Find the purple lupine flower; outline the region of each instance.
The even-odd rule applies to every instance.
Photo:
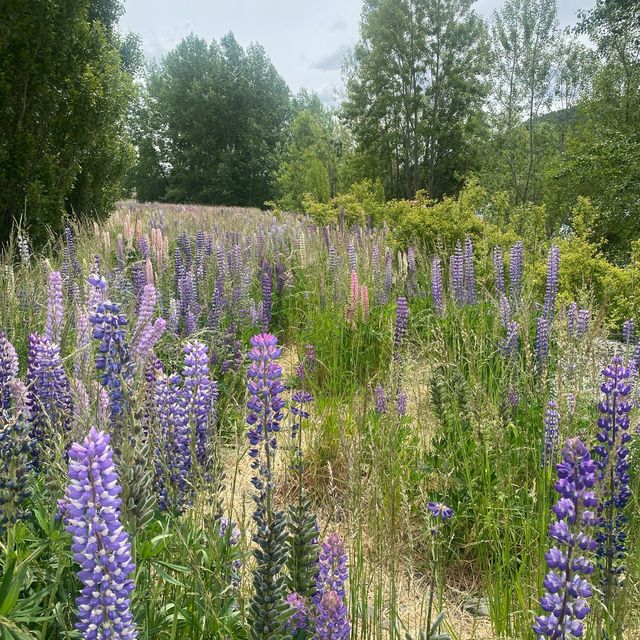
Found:
[[[596,524],[597,518],[593,509],[598,505],[594,488],[596,468],[585,445],[577,438],[568,440],[562,452],[563,460],[556,465],[558,478],[554,488],[561,496],[552,509],[558,519],[550,526],[549,535],[555,544],[545,555],[549,569],[544,581],[546,591],[540,601],[544,614],[536,617],[532,630],[541,638],[547,637],[556,640],[566,640],[570,637],[582,637],[584,625],[583,621],[590,610],[586,599],[592,595],[592,588],[585,578],[595,570],[587,555],[597,547],[588,530]]]
[[[7,338],[4,332],[0,332],[0,411],[8,411],[11,407],[13,395],[11,385],[17,378],[19,371],[19,365],[17,353],[11,342]]]
[[[124,329],[127,323],[126,318],[120,312],[119,304],[108,301],[99,304],[90,317],[90,321],[93,326],[93,338],[100,341],[95,367],[100,372],[100,381],[103,387],[108,391],[110,418],[113,425],[121,421],[128,409],[128,388],[133,379],[133,365],[130,357]]]
[[[588,332],[589,327],[590,315],[590,311],[587,309],[581,309],[578,313],[576,332],[578,339]]]
[[[146,271],[145,264],[141,262],[138,262],[131,265],[131,277],[134,295],[137,302],[139,304],[143,289],[146,284]]]
[[[507,359],[513,358],[517,355],[518,347],[518,336],[519,326],[517,321],[508,320],[506,326],[506,337],[499,340],[499,352]]]
[[[285,289],[286,281],[286,267],[284,263],[279,259],[275,264],[276,293],[281,297]]]
[[[72,535],[72,550],[75,561],[81,566],[77,575],[83,586],[76,600],[77,614],[76,628],[88,639],[117,638],[124,640],[133,640],[138,636],[130,606],[130,597],[135,585],[129,577],[135,568],[131,555],[131,547],[128,534],[123,528],[120,517],[120,488],[108,436],[92,427],[82,444],[74,443],[69,450],[69,484],[66,491],[64,505],[64,518],[66,530]]]
[[[336,533],[331,533],[321,547],[318,563],[318,572],[316,576],[316,593],[313,598],[316,609],[315,621],[316,637],[328,640],[345,640],[349,637],[350,627],[348,615],[345,603],[345,587],[348,576],[348,560],[342,538]]]
[[[377,384],[374,391],[375,407],[375,412],[379,415],[383,415],[387,413],[387,400],[384,388],[382,384]]]
[[[50,341],[48,337],[32,334],[29,338],[27,382],[28,380],[28,406],[30,417],[31,436],[35,443],[43,445],[48,441],[47,432],[50,428],[59,433],[64,433],[69,431],[73,414],[73,405],[69,381],[63,365],[58,345]],[[38,454],[36,450],[36,467],[39,462]]]
[[[154,345],[160,340],[166,329],[167,325],[167,321],[164,318],[160,317],[155,320],[153,324],[148,324],[142,332],[135,346],[135,354],[139,360],[144,361],[147,357],[151,355]]]
[[[524,261],[523,241],[518,241],[511,247],[510,252],[509,270],[510,280],[510,293],[513,300],[517,302],[520,300],[522,289],[522,284]]]
[[[442,521],[446,521],[454,516],[454,511],[449,507],[445,504],[440,502],[429,502],[427,505],[427,509],[433,517],[438,519]]]
[[[537,321],[537,327],[535,343],[536,349],[536,360],[539,371],[543,368],[549,353],[549,323],[547,317],[541,314]]]
[[[357,272],[357,263],[356,252],[355,247],[353,243],[348,243],[348,255],[350,266],[350,272]]]
[[[628,346],[634,342],[634,319],[628,319],[623,323],[622,330],[623,343]]]
[[[226,541],[229,547],[234,548],[239,544],[241,536],[240,531],[236,523],[230,520],[223,515],[219,520],[219,527],[218,532],[220,537]],[[242,562],[241,558],[236,556],[234,560],[232,560],[230,568],[231,574],[231,584],[234,589],[239,588],[241,577],[240,571],[242,567]]]
[[[321,546],[318,562],[318,573],[316,577],[316,583],[317,591],[313,601],[318,604],[326,593],[333,591],[337,593],[340,598],[344,600],[345,596],[345,587],[348,577],[348,559],[343,540],[341,536],[337,533],[330,533]]]
[[[505,294],[500,295],[499,307],[499,311],[500,321],[503,326],[507,327],[510,321],[511,317],[511,309],[509,301]]]
[[[547,264],[547,275],[545,296],[544,303],[544,314],[547,319],[551,321],[555,311],[555,307],[558,288],[559,263],[560,259],[560,249],[555,245],[551,245],[548,255]]]
[[[465,302],[468,304],[475,304],[477,301],[477,297],[475,279],[475,268],[473,254],[473,246],[471,238],[466,237],[464,247],[464,273],[465,295]]]
[[[397,307],[394,337],[394,357],[396,358],[400,357],[402,348],[407,334],[408,318],[409,310],[407,300],[403,297],[399,297],[397,301]]]
[[[208,349],[204,343],[197,341],[185,344],[184,349],[185,356],[183,373],[184,379],[184,385],[190,412],[194,417],[196,444],[195,442],[196,460],[204,469],[207,465],[210,454],[210,441],[215,423],[215,414],[218,395],[216,383],[210,379]]]
[[[271,322],[272,308],[272,278],[271,269],[269,265],[265,263],[262,270],[262,315],[261,319],[263,328],[267,330]]]
[[[498,293],[506,296],[506,292],[504,272],[504,267],[502,251],[499,246],[495,246],[493,250],[493,261],[494,275],[496,290]]]
[[[260,469],[260,446],[264,445],[266,459],[272,455],[277,445],[275,434],[280,430],[280,423],[283,417],[282,410],[285,404],[281,396],[285,386],[281,383],[282,369],[275,361],[281,356],[282,349],[278,345],[277,338],[270,334],[265,333],[256,335],[251,338],[252,347],[247,356],[251,362],[247,374],[249,379],[247,385],[250,399],[246,406],[249,410],[246,421],[250,428],[247,433],[251,447],[248,454],[253,458],[252,469]],[[258,491],[264,490],[265,486],[261,476],[265,477],[267,484],[271,482],[269,472],[262,469],[259,475],[253,477],[252,482]]]
[[[179,308],[177,300],[174,298],[172,298],[169,303],[167,322],[167,326],[172,333],[177,335],[179,328]]]
[[[338,257],[337,252],[335,246],[331,245],[328,250],[328,270],[331,275],[334,282],[336,277],[338,266]]]
[[[511,387],[510,387],[508,391],[508,401],[511,407],[516,407],[519,403],[519,396],[518,392],[515,388]]]
[[[461,244],[457,243],[454,254],[450,258],[450,275],[452,288],[454,295],[454,302],[459,306],[463,304],[465,298],[464,291],[464,256]]]
[[[396,412],[398,416],[402,417],[406,416],[407,406],[407,396],[403,389],[398,389],[396,396]]]
[[[168,377],[160,375],[156,381],[155,398],[161,430],[157,444],[156,459],[156,492],[160,509],[173,509],[180,513],[189,502],[192,488],[188,482],[192,466],[191,451],[191,432],[189,422],[189,409],[188,394],[181,386],[181,377],[177,374]]]
[[[309,614],[305,600],[296,592],[291,592],[286,597],[286,602],[289,606],[291,610],[291,614],[286,623],[285,628],[293,638],[299,630],[307,630],[309,622]]]
[[[612,605],[614,591],[619,585],[617,577],[623,570],[622,562],[626,554],[626,542],[627,533],[625,509],[631,496],[629,485],[629,444],[632,438],[629,432],[629,414],[634,405],[631,398],[630,369],[623,365],[621,356],[615,356],[612,363],[601,372],[605,379],[601,386],[604,397],[599,404],[600,416],[598,423],[597,443],[592,452],[598,471],[601,496],[599,530],[597,535],[598,553],[607,606]]]
[[[431,288],[435,314],[440,317],[444,312],[443,293],[443,286],[441,262],[439,257],[435,256],[432,261],[431,278]]]
[[[138,313],[138,317],[136,323],[133,333],[133,348],[136,352],[140,337],[152,319],[156,304],[157,298],[157,293],[154,283],[149,283],[144,286],[141,296]]]
[[[87,373],[90,359],[91,327],[88,315],[81,309],[77,306],[76,311],[76,338],[74,358],[74,371],[76,378],[80,376],[84,373]]]
[[[61,273],[56,271],[51,271],[49,275],[48,288],[48,294],[47,315],[44,334],[52,342],[60,342],[61,334],[64,313],[63,290],[63,283]]]
[[[384,294],[383,301],[384,303],[388,302],[391,291],[392,285],[392,256],[391,251],[387,248],[385,256],[385,273]]]
[[[208,320],[209,322],[209,327],[215,330],[219,329],[225,302],[224,299],[224,284],[222,278],[217,278],[215,288],[212,297]]]
[[[416,267],[415,250],[412,246],[409,246],[407,250],[407,258],[408,272],[411,278],[415,277],[417,271]]]
[[[138,240],[138,248],[141,254],[144,259],[150,259],[151,255],[151,251],[149,241],[147,235],[141,235]]]
[[[554,461],[556,449],[559,437],[559,431],[560,415],[558,411],[558,405],[556,401],[552,399],[547,402],[547,406],[544,419],[545,430],[544,437],[544,449],[542,459],[543,466],[547,467]]]
[[[334,591],[329,591],[322,596],[317,606],[317,612],[315,618],[315,637],[319,640],[347,640],[350,636],[350,624],[347,609],[342,598]]]

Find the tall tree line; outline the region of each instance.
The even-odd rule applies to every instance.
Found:
[[[242,48],[231,33],[219,42],[208,43],[193,35],[187,37],[157,65],[150,70],[141,99],[134,116],[133,137],[138,149],[138,163],[132,174],[132,181],[139,199],[252,206],[260,206],[274,197],[276,180],[285,142],[285,135],[292,111],[289,89],[259,45]]]
[[[47,227],[60,230],[65,215],[89,214],[106,216],[121,193],[121,178],[135,158],[127,132],[127,112],[134,93],[133,75],[141,61],[138,43],[135,37],[122,38],[117,32],[117,23],[123,9],[119,0],[3,0],[0,10],[0,220],[0,243],[6,240],[16,219],[30,228],[33,241],[45,240]]]

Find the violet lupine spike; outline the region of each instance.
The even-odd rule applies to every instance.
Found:
[[[159,317],[152,324],[148,324],[141,334],[135,346],[134,350],[136,357],[143,361],[152,354],[153,346],[162,338],[167,326],[167,322],[164,318]]]
[[[544,449],[542,459],[543,466],[547,467],[554,462],[559,436],[560,415],[558,411],[558,404],[554,399],[548,401],[544,419],[545,432],[544,433]]]
[[[391,292],[393,275],[392,268],[392,256],[391,251],[387,248],[385,256],[385,275],[384,290],[383,303],[387,304]]]
[[[95,365],[100,374],[100,381],[102,385],[108,392],[110,405],[109,409],[111,421],[113,425],[121,422],[128,411],[129,394],[129,387],[133,380],[133,365],[130,356],[124,328],[127,324],[127,319],[120,312],[119,304],[108,301],[99,304],[90,317],[90,321],[93,326],[93,339],[100,341]]]
[[[48,294],[47,315],[44,333],[52,342],[59,343],[61,336],[64,315],[63,282],[61,273],[57,271],[51,271],[49,275],[48,288]]]
[[[136,350],[138,343],[143,332],[151,321],[154,313],[157,300],[157,293],[154,283],[149,283],[144,286],[141,297],[136,324],[133,333],[133,349]]]
[[[506,292],[503,257],[502,252],[499,246],[495,246],[493,250],[493,261],[494,275],[496,290],[498,293],[506,296]]]
[[[69,484],[62,504],[65,527],[72,536],[73,557],[80,566],[78,577],[83,586],[76,600],[77,614],[76,628],[88,639],[134,640],[138,635],[130,606],[130,599],[135,585],[129,577],[135,569],[131,554],[131,546],[127,532],[123,528],[120,516],[120,488],[108,436],[92,427],[82,444],[74,443],[69,450]]]
[[[196,462],[205,469],[209,461],[210,452],[210,443],[215,422],[215,413],[218,394],[216,383],[210,379],[208,348],[205,344],[199,341],[194,341],[184,345],[184,367],[183,371],[184,385],[190,412],[194,420],[196,443],[195,441]]]
[[[16,351],[12,344],[7,338],[4,332],[0,332],[0,411],[7,411],[11,408],[12,400],[12,390],[11,385],[17,378],[19,371],[19,363]]]
[[[587,309],[581,309],[578,313],[576,332],[577,337],[579,338],[586,334],[589,329],[590,315],[590,311]]]
[[[547,275],[545,296],[544,305],[544,313],[546,318],[551,322],[555,312],[555,307],[558,288],[559,265],[560,259],[560,250],[556,245],[552,245],[549,250],[547,261]]]
[[[508,320],[506,326],[506,334],[505,338],[501,338],[499,342],[499,350],[506,359],[513,358],[517,355],[518,347],[518,338],[519,326],[517,321]]]
[[[594,490],[596,468],[585,445],[577,437],[567,441],[562,453],[563,460],[556,465],[558,478],[554,488],[561,496],[553,508],[557,520],[550,526],[549,533],[554,545],[545,555],[549,571],[544,579],[545,593],[540,600],[544,614],[536,617],[533,629],[539,639],[567,640],[571,637],[581,637],[584,630],[584,620],[590,610],[586,600],[592,595],[592,587],[585,578],[595,570],[588,556],[595,550],[596,544],[589,532],[598,520],[594,510],[597,506],[597,499]]]
[[[518,241],[511,247],[510,252],[509,270],[510,280],[510,295],[514,301],[519,302],[521,297],[522,291],[523,272],[524,264],[524,251],[522,241]]]
[[[407,300],[403,297],[399,297],[397,303],[397,307],[394,337],[394,352],[399,352],[403,345],[407,334],[408,318],[409,310]]]
[[[546,316],[543,315],[538,318],[535,342],[536,352],[536,361],[539,371],[542,370],[547,360],[549,352],[549,322]]]
[[[74,359],[74,372],[77,378],[88,371],[90,358],[91,326],[88,314],[78,307],[76,309],[76,337]]]
[[[444,314],[443,290],[443,281],[442,268],[440,258],[436,256],[432,259],[431,278],[431,289],[435,313],[438,317]]]
[[[396,396],[396,412],[398,416],[402,417],[406,416],[407,408],[407,396],[403,389],[398,389]]]
[[[336,592],[340,598],[344,600],[345,596],[345,586],[348,579],[348,558],[342,537],[336,533],[330,533],[321,546],[318,562],[318,573],[316,577],[316,583],[317,591],[313,601],[318,604],[324,595],[331,591]]]
[[[168,377],[161,374],[157,377],[154,393],[154,401],[157,408],[160,430],[155,457],[156,477],[155,486],[159,506],[163,510],[170,509],[181,512],[189,502],[191,491],[189,480],[192,465],[191,454],[191,435],[189,421],[188,397],[181,385],[181,377],[176,374]]]
[[[350,270],[353,272],[357,271],[357,260],[355,247],[353,243],[348,243],[348,254],[350,266]]]
[[[70,384],[63,364],[58,345],[50,341],[48,337],[32,334],[29,338],[27,382],[28,380],[28,406],[30,417],[31,436],[35,443],[42,445],[46,443],[48,428],[64,433],[69,431],[73,414],[73,405]],[[39,462],[38,455],[36,450],[36,467]]]
[[[634,341],[634,319],[628,319],[623,323],[622,330],[622,334],[623,342],[626,346],[630,346]]]
[[[464,256],[461,244],[458,243],[454,253],[450,258],[450,275],[455,304],[460,307],[464,302],[465,297],[464,292]]]
[[[271,322],[272,308],[272,296],[273,290],[271,269],[269,265],[265,263],[262,270],[262,317],[261,319],[263,328],[267,330]]]
[[[631,397],[630,370],[624,365],[621,356],[615,356],[612,363],[602,371],[604,378],[601,388],[604,397],[599,404],[600,416],[598,423],[597,443],[592,452],[597,468],[601,496],[599,530],[597,536],[599,563],[607,607],[613,607],[615,590],[620,586],[618,577],[623,571],[623,564],[626,553],[627,521],[625,510],[631,496],[629,485],[629,447],[632,437],[629,431],[629,416],[634,404]]]
[[[308,629],[309,619],[309,612],[304,599],[296,592],[291,592],[286,597],[286,602],[292,612],[286,623],[285,627],[290,636],[295,637],[297,633]]]
[[[376,414],[383,415],[387,413],[387,400],[385,390],[383,384],[377,384],[374,390],[374,398],[375,404],[374,409]]]
[[[506,328],[511,319],[511,307],[508,298],[503,293],[500,297],[499,306],[499,313],[501,324]]]
[[[317,606],[317,612],[315,618],[315,633],[314,637],[320,640],[348,640],[350,636],[350,624],[347,609],[343,599],[339,597],[335,591],[330,591],[324,594]]]
[[[251,349],[247,355],[251,363],[248,370],[248,390],[251,397],[247,405],[249,412],[247,416],[247,423],[250,427],[247,434],[251,446],[249,454],[253,459],[252,469],[260,469],[260,447],[264,446],[266,456],[270,456],[277,445],[275,435],[280,429],[280,423],[283,417],[282,410],[285,404],[280,395],[285,389],[281,381],[282,369],[275,361],[281,356],[282,351],[275,336],[265,333],[251,337]],[[265,489],[261,471],[252,481],[258,491]],[[265,476],[266,482],[271,483],[271,478]]]
[[[474,304],[477,302],[477,298],[475,278],[475,269],[473,251],[473,245],[470,237],[465,238],[464,251],[464,273],[465,295],[465,302],[468,304]]]

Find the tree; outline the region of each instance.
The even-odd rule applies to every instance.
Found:
[[[497,188],[507,188],[516,203],[539,200],[541,194],[542,158],[545,150],[543,146],[549,138],[549,131],[539,117],[551,108],[554,95],[554,77],[560,66],[560,35],[558,29],[555,0],[507,0],[502,8],[494,13],[492,29],[493,35],[493,74],[494,80],[493,106],[494,139],[491,147],[489,172],[496,176],[497,184],[491,185]]]
[[[360,36],[347,77],[347,98],[343,107],[343,116],[354,136],[359,154],[371,178],[382,177],[388,195],[410,197],[425,186],[432,196],[439,197],[460,188],[461,178],[473,165],[473,139],[481,119],[481,110],[486,94],[487,51],[484,24],[472,10],[473,0],[366,0],[363,9]]]
[[[276,177],[285,141],[285,134],[291,111],[289,90],[259,44],[242,49],[231,33],[220,41],[209,44],[194,35],[188,36],[149,73],[135,118],[135,140],[139,158],[133,176],[138,197],[184,202],[261,206],[275,195]]]
[[[627,260],[630,254],[632,241],[640,235],[640,218],[638,214],[640,193],[640,7],[634,2],[599,0],[592,11],[582,14],[579,30],[589,35],[597,47],[600,65],[594,78],[591,94],[579,103],[579,124],[568,137],[566,152],[549,168],[546,178],[547,199],[556,225],[569,224],[569,213],[579,197],[588,197],[600,213],[594,224],[594,232],[606,241],[605,249],[610,257],[621,262]]]
[[[126,130],[126,116],[133,89],[132,73],[140,57],[135,38],[121,39],[116,29],[122,6],[117,0],[37,0],[29,2],[6,0],[0,13],[0,215],[2,219],[0,242],[6,241],[14,220],[21,220],[29,226],[32,242],[45,241],[47,227],[60,231],[65,212],[70,215],[106,215],[121,194],[122,178],[133,158]]]

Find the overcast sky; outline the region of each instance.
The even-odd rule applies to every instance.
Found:
[[[344,55],[357,39],[361,5],[361,0],[186,0],[125,0],[126,13],[121,20],[121,30],[137,32],[142,37],[145,55],[149,58],[160,57],[171,49],[185,36],[192,32],[209,41],[218,39],[231,30],[243,47],[255,41],[261,44],[280,73],[294,92],[303,87],[316,92],[328,104],[341,86],[340,68]],[[596,0],[558,0],[558,14],[562,26],[574,23],[577,9],[590,9]],[[502,4],[501,0],[478,0],[476,10],[486,17]]]

